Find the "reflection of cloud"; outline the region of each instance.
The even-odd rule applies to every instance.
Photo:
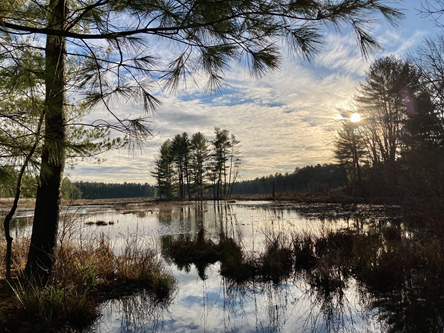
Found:
[[[231,65],[231,70],[226,72],[226,81],[218,94],[205,92],[203,77],[196,77],[197,85],[189,80],[185,89],[181,89],[175,94],[161,93],[162,104],[153,116],[153,121],[159,132],[148,147],[131,158],[125,153],[112,152],[105,155],[107,161],[97,167],[80,163],[72,173],[79,180],[92,180],[112,182],[155,182],[150,176],[150,165],[160,146],[165,140],[185,131],[190,135],[200,130],[211,140],[215,126],[227,129],[241,141],[244,167],[242,178],[249,179],[275,172],[292,172],[295,167],[332,161],[332,141],[334,133],[340,122],[332,118],[339,116],[337,108],[346,105],[352,95],[356,94],[356,88],[363,79],[371,61],[364,61],[357,47],[354,33],[341,34],[329,31],[323,53],[316,60],[315,64],[301,63],[285,57],[280,70],[257,80],[252,79],[245,68],[235,63]],[[415,24],[420,19],[409,11],[408,16],[399,28],[393,28],[384,22],[373,27],[384,49],[384,54],[392,53],[401,57],[405,51],[418,43],[430,26],[427,19]],[[140,114],[143,109],[139,106],[119,104],[117,108],[118,115]],[[405,1],[405,6],[412,10],[416,1]],[[99,117],[109,118],[105,111],[96,111]],[[168,58],[173,53],[168,49]]]
[[[187,307],[196,306],[200,307],[204,306],[215,307],[222,309],[224,308],[224,304],[227,300],[221,296],[224,288],[216,288],[216,291],[206,292],[201,296],[192,295],[188,295],[180,299],[179,302],[183,305]],[[230,303],[231,305],[241,306],[241,303],[238,302]]]

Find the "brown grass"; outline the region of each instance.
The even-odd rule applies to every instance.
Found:
[[[318,194],[299,192],[292,192],[276,193],[274,199],[271,194],[263,194],[249,195],[245,194],[239,195],[232,195],[229,199],[237,200],[260,201],[266,201],[270,200],[279,201],[287,201],[301,203],[354,203],[357,199],[343,194],[339,191],[332,191],[327,194]]]
[[[48,285],[39,288],[29,281],[20,276],[25,264],[29,243],[28,239],[14,240],[13,272],[15,277],[14,294],[0,299],[0,326],[10,331],[19,332],[33,332],[38,331],[57,332],[68,323],[73,327],[84,327],[92,323],[98,314],[97,309],[99,303],[107,299],[119,297],[124,294],[128,295],[141,290],[147,291],[158,301],[170,299],[175,289],[175,281],[173,277],[165,268],[157,250],[152,249],[149,244],[135,235],[129,235],[123,250],[117,254],[110,241],[102,234],[98,237],[90,238],[81,242],[73,241],[71,233],[62,231],[63,240],[59,241],[55,256],[55,265]],[[5,253],[0,253],[2,261]],[[1,276],[4,280],[4,271]]]
[[[14,239],[12,246],[12,262],[11,269],[12,277],[16,277],[20,275],[25,266],[28,254],[29,247],[30,243],[30,238],[26,237],[19,237],[18,239]],[[5,278],[5,267],[6,245],[6,241],[2,238],[0,241],[0,280]]]

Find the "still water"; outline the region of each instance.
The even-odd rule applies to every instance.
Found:
[[[220,263],[216,263],[199,272],[194,265],[179,268],[164,254],[165,264],[177,280],[177,290],[168,304],[157,304],[151,300],[150,296],[142,293],[108,301],[101,306],[101,316],[87,332],[287,332],[387,332],[388,326],[380,317],[379,308],[372,306],[361,286],[354,280],[350,278],[340,291],[326,294],[310,285],[302,274],[297,274],[277,284],[272,282],[253,282],[238,284],[229,281],[220,275]],[[377,227],[378,219],[388,213],[377,207],[373,209],[376,213],[365,224],[354,212],[323,205],[307,207],[290,204],[273,205],[269,202],[208,203],[155,206],[128,206],[117,209],[110,207],[83,207],[77,210],[81,226],[80,239],[102,234],[109,238],[118,252],[131,237],[137,237],[158,248],[160,254],[175,239],[194,239],[201,228],[205,229],[207,237],[218,243],[221,234],[233,238],[242,244],[244,252],[253,255],[262,251],[267,238],[294,234],[321,235],[329,231],[349,228],[362,229]],[[96,221],[104,221],[111,224],[103,226],[87,224]]]

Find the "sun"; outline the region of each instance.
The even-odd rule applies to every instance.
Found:
[[[350,121],[353,122],[359,122],[361,119],[361,117],[359,113],[353,113],[351,117],[350,116]]]

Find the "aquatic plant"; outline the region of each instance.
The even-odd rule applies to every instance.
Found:
[[[176,240],[171,243],[165,253],[174,260],[174,262],[182,265],[194,263],[198,269],[200,277],[205,274],[201,270],[205,267],[218,261],[221,263],[220,270],[221,275],[238,283],[248,282],[252,280],[271,281],[278,283],[285,277],[289,277],[292,271],[293,263],[292,251],[281,244],[280,235],[267,241],[265,252],[259,256],[247,255],[243,253],[241,244],[233,239],[220,234],[220,242],[216,244],[210,240],[204,240],[205,232],[202,228],[194,240]]]

